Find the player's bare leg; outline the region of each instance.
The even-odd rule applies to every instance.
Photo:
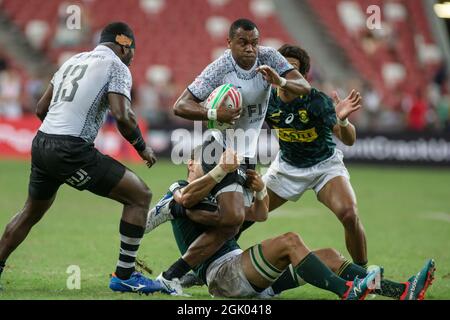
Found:
[[[220,214],[219,215],[218,227],[212,228],[198,237],[190,246],[186,253],[166,271],[162,275],[164,279],[160,280],[168,280],[179,279],[194,267],[202,263],[220,249],[226,241],[233,237],[239,232],[239,228],[245,217],[245,212],[244,201],[242,193],[236,192],[225,192],[217,195],[217,200],[219,207]]]
[[[287,202],[287,200],[282,198],[268,188],[267,190],[269,197],[270,200],[269,205],[269,212],[271,212],[276,209],[278,208]]]
[[[33,226],[38,223],[54,202],[56,194],[48,200],[36,200],[29,197],[28,198],[22,210],[15,215],[6,227],[0,242],[0,262],[5,261],[10,255],[25,239]]]
[[[151,201],[152,195],[146,184],[134,173],[127,169],[124,175],[117,185],[113,188],[108,197],[121,203],[124,205],[120,225],[121,242],[119,259],[117,265],[115,275],[121,279],[129,279],[135,270],[135,259],[139,248],[140,242],[144,234],[147,215]]]
[[[268,188],[267,187],[267,191],[269,196],[269,212],[271,212],[275,210],[287,202],[287,200],[280,197],[278,195]],[[241,227],[237,236],[236,235],[236,239],[239,239],[242,233],[253,225],[256,222],[250,221],[244,221],[244,222]]]
[[[128,223],[142,227],[145,227],[147,215],[152,197],[152,193],[147,186],[137,175],[127,169],[124,175],[116,187],[114,187],[108,197],[123,204],[124,206],[122,214],[122,220]]]
[[[257,289],[263,289],[269,287],[283,272],[291,264],[295,273],[306,282],[323,289],[336,293],[339,297],[348,298],[349,294],[353,294],[352,288],[354,283],[339,277],[329,268],[306,246],[301,238],[295,233],[290,232],[281,236],[267,240],[243,253],[241,263],[245,275],[249,282]],[[378,270],[357,283],[362,290],[357,296],[350,297],[353,299],[362,299],[370,291],[368,285],[378,272]]]
[[[362,266],[366,265],[368,261],[367,254],[367,248],[365,232],[364,228],[360,220],[358,213],[355,194],[349,180],[343,177],[336,177],[327,183],[318,194],[318,200],[330,209],[336,215],[343,225],[345,230],[345,239],[347,248],[354,262]]]

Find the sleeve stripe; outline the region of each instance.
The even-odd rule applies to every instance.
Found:
[[[125,94],[120,92],[113,91],[109,91],[106,93],[111,93],[120,95],[126,97],[130,102],[131,104],[131,98],[129,97]]]
[[[288,73],[293,70],[295,70],[295,68],[292,68],[287,70],[281,74],[279,75],[282,77],[283,77]]]
[[[191,94],[194,98],[198,100],[198,102],[202,102],[207,99],[201,99],[196,96],[191,90],[188,86],[187,89]]]

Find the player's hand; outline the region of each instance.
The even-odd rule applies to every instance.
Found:
[[[362,100],[360,93],[355,90],[352,90],[348,97],[343,100],[341,100],[337,92],[333,92],[333,98],[335,105],[336,114],[338,118],[343,121],[348,118],[349,115],[358,110],[362,108],[361,104]]]
[[[263,190],[265,185],[263,181],[261,176],[254,170],[250,170],[250,169],[246,171],[247,176],[246,185],[247,187],[256,192],[259,192]]]
[[[222,102],[217,110],[217,121],[224,123],[230,124],[234,125],[235,123],[239,118],[241,114],[241,108],[232,109],[225,106],[224,102]]]
[[[219,161],[219,165],[223,168],[222,169],[228,173],[234,172],[240,166],[240,162],[237,156],[237,153],[232,149],[227,148],[223,153]]]
[[[154,152],[151,147],[147,146],[146,145],[146,149],[140,152],[139,153],[139,154],[144,161],[145,161],[148,168],[150,168],[155,164],[156,160],[157,160],[155,155]]]
[[[276,86],[280,86],[282,82],[282,80],[280,76],[274,69],[269,66],[265,65],[262,65],[255,70],[260,73],[261,73],[265,80],[271,84],[275,85]]]

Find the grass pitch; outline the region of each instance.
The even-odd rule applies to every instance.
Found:
[[[54,205],[25,241],[10,258],[1,282],[4,288],[0,293],[0,299],[170,299],[165,295],[157,294],[149,297],[132,294],[114,294],[108,288],[109,274],[113,272],[118,255],[119,241],[118,225],[122,206],[110,200],[101,198],[63,186],[60,190]],[[420,269],[427,258],[434,257],[437,265],[436,280],[427,293],[427,299],[450,299],[450,170],[350,166],[352,183],[357,194],[360,214],[368,236],[369,263],[385,266],[385,277],[403,282]],[[333,214],[316,200],[313,192],[309,192],[297,203],[289,203],[272,214],[267,222],[255,225],[242,236],[240,243],[243,248],[288,231],[298,231],[310,248],[334,247],[346,255],[343,228]],[[26,199],[29,170],[29,162],[0,161],[0,230],[4,227],[10,219],[21,207]],[[144,238],[139,255],[146,260],[156,276],[177,258],[179,254],[168,222]],[[142,166],[131,166],[148,184],[154,193],[153,204],[161,197],[171,183],[185,176],[187,170],[182,166],[176,166],[161,160],[155,167],[149,170]],[[305,286],[283,293],[279,299],[336,299],[335,295],[309,286]],[[79,265],[81,272],[81,290],[69,290],[66,284],[69,274],[65,272],[70,265]],[[185,290],[194,298],[210,299],[206,287]]]

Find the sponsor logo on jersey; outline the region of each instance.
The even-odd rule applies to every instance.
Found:
[[[293,122],[294,118],[294,114],[291,113],[286,119],[285,122],[287,124],[291,124]]]
[[[307,130],[298,130],[290,128],[275,128],[277,132],[277,134],[280,140],[287,142],[305,142],[307,143],[315,141],[318,137],[317,133],[316,128],[312,128]]]

